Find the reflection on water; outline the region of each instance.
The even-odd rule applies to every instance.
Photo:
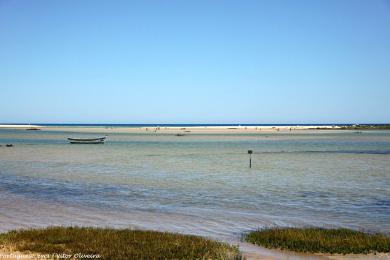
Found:
[[[19,227],[69,224],[148,228],[204,235],[224,239],[239,238],[242,232],[266,226],[278,225],[287,226],[338,226],[390,233],[390,132],[370,132],[357,135],[347,132],[333,133],[224,135],[188,135],[181,137],[170,135],[110,134],[105,145],[67,145],[66,138],[72,134],[59,132],[33,132],[10,130],[0,130],[0,144],[11,143],[17,144],[12,148],[0,147],[0,231]],[[252,168],[248,168],[248,156],[246,152],[253,149]]]

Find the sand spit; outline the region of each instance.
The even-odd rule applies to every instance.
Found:
[[[1,128],[18,129],[23,129],[38,128],[42,128],[42,126],[34,125],[27,125],[11,124],[0,124],[0,130]]]
[[[193,126],[181,127],[177,126],[145,127],[122,127],[112,126],[114,127],[106,126],[99,127],[89,126],[46,126],[45,131],[81,132],[90,133],[99,133],[103,134],[118,133],[128,133],[151,134],[182,134],[184,135],[193,133],[198,134],[239,134],[264,133],[291,132],[299,132],[311,130],[320,131],[317,129],[330,129],[323,131],[328,131],[332,129],[336,130],[340,128],[339,126],[319,126],[315,125],[311,126],[296,126],[290,126]]]

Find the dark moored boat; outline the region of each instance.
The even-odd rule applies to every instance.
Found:
[[[100,137],[96,138],[68,138],[71,144],[103,144],[106,138],[107,137]]]

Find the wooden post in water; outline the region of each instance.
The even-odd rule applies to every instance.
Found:
[[[253,152],[252,150],[248,150],[248,153],[250,157],[249,164],[249,168],[251,168],[251,156]]]

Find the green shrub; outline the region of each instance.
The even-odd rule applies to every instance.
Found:
[[[260,230],[252,232],[245,236],[245,241],[269,248],[277,248],[301,252],[324,253],[338,253],[345,254],[354,253],[356,254],[361,253],[365,254],[379,252],[390,252],[390,237],[383,234],[369,234],[362,232],[345,229],[304,228],[274,228],[270,229]]]
[[[238,249],[223,243],[206,239],[198,236],[184,235],[172,233],[148,231],[121,229],[101,228],[79,227],[51,227],[43,229],[37,229],[14,231],[9,232],[0,236],[0,243],[12,245],[17,250],[23,252],[28,251],[43,254],[60,254],[65,253],[70,255],[79,254],[77,253],[100,255],[102,259],[235,259],[240,257]]]

